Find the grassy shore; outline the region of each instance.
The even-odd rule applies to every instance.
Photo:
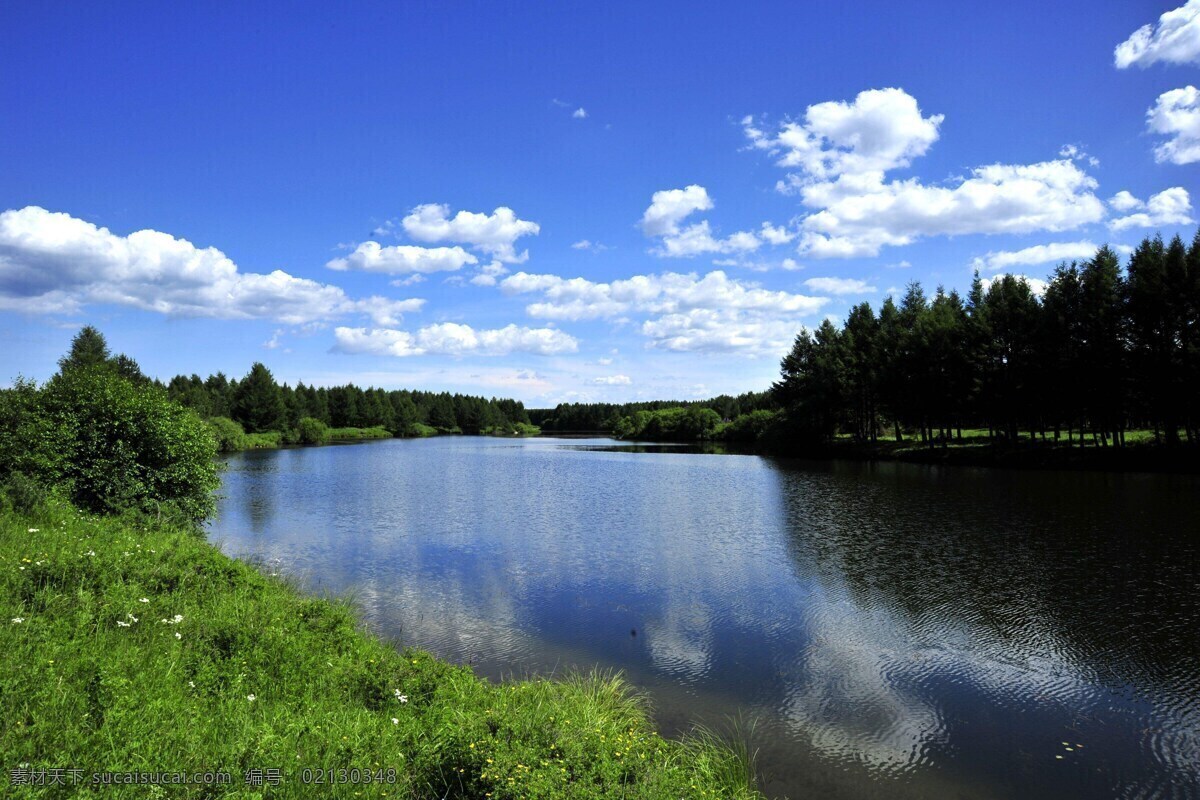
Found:
[[[5,770],[82,769],[86,781],[96,771],[228,771],[229,786],[84,786],[4,786],[4,797],[168,797],[611,798],[756,798],[745,758],[703,736],[685,741],[664,740],[653,731],[644,703],[617,678],[592,676],[493,684],[419,651],[398,649],[361,631],[349,606],[304,596],[281,580],[223,555],[194,532],[154,526],[144,520],[90,517],[56,500],[29,514],[0,513],[0,641],[5,663],[0,675],[0,751],[6,755]],[[360,770],[383,782],[307,786],[303,780],[305,770]],[[249,770],[280,770],[281,784],[246,785]]]

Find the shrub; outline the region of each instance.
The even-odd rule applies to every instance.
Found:
[[[222,453],[235,452],[245,449],[246,434],[240,424],[226,417],[211,417],[206,422],[215,440],[217,451]]]
[[[214,460],[216,446],[209,428],[193,412],[169,400],[164,390],[149,384],[135,384],[104,367],[77,368],[55,376],[40,393],[35,414],[48,420],[52,434],[41,446],[57,447],[61,457],[49,476],[65,486],[74,504],[91,512],[112,513],[126,510],[159,511],[162,503],[174,506],[182,517],[199,522],[213,510],[212,491],[219,485]]]
[[[729,441],[752,442],[762,439],[765,433],[779,424],[780,414],[774,411],[760,409],[747,414],[740,415],[717,431],[718,438],[723,438]]]
[[[297,435],[299,443],[309,445],[324,444],[329,438],[329,428],[322,421],[312,417],[304,417],[297,423]]]

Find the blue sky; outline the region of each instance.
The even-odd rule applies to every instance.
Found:
[[[0,376],[46,379],[80,325],[93,323],[152,375],[243,373],[259,359],[285,382],[354,383],[516,397],[535,407],[571,400],[684,399],[767,387],[795,333],[866,299],[875,305],[911,280],[965,290],[976,266],[986,278],[1006,272],[1044,279],[1056,263],[1104,242],[1127,246],[1156,231],[1190,237],[1196,227],[1192,198],[1200,148],[1200,0],[1173,2],[958,3],[737,3],[718,8],[687,3],[585,4],[445,3],[305,5],[9,4],[0,12]]]

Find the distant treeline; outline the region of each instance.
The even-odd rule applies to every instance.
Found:
[[[1023,431],[1033,438],[1083,442],[1085,434],[1094,444],[1123,446],[1131,428],[1153,429],[1155,440],[1169,444],[1197,441],[1200,391],[1200,236],[1198,232],[1189,248],[1177,235],[1168,245],[1159,237],[1144,239],[1133,252],[1123,273],[1117,253],[1105,245],[1089,260],[1056,267],[1040,300],[1022,277],[1002,276],[985,285],[977,274],[966,299],[939,287],[930,301],[918,283],[910,284],[899,305],[887,298],[877,316],[866,302],[854,308],[840,328],[827,320],[813,332],[802,331],[782,363],[782,377],[771,389],[785,417],[779,434],[793,441],[827,440],[843,432],[862,442],[876,442],[885,431],[900,439],[907,430],[927,444],[962,437],[962,428],[985,428],[990,439],[1016,440]]]
[[[603,403],[580,403],[560,404],[552,409],[528,409],[530,422],[549,432],[616,432],[622,420],[633,417],[639,412],[653,412],[681,408],[711,409],[715,413],[718,421],[727,420],[761,409],[772,410],[778,408],[771,392],[749,392],[737,396],[721,395],[708,400],[694,401],[652,401],[621,404]]]
[[[278,433],[273,442],[269,437],[265,443],[293,442],[314,443],[329,438],[376,438],[381,435],[414,436],[447,433],[526,435],[536,432],[521,401],[478,397],[457,394],[363,388],[350,384],[332,388],[277,383],[265,365],[256,362],[241,380],[228,378],[221,372],[203,379],[198,375],[177,375],[165,387],[170,399],[192,409],[214,424],[219,439],[229,420],[249,435]],[[239,449],[232,444],[222,443],[223,449]]]

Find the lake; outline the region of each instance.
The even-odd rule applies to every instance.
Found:
[[[676,734],[695,722],[743,732],[757,756],[762,789],[773,798],[1017,798],[1200,797],[1200,480],[1193,476],[992,470],[891,463],[809,462],[691,452],[686,447],[633,447],[606,439],[444,437],[237,454],[230,457],[210,538],[227,552],[293,577],[307,590],[351,597],[371,629],[498,679],[597,667],[620,670],[651,698],[661,731]]]

